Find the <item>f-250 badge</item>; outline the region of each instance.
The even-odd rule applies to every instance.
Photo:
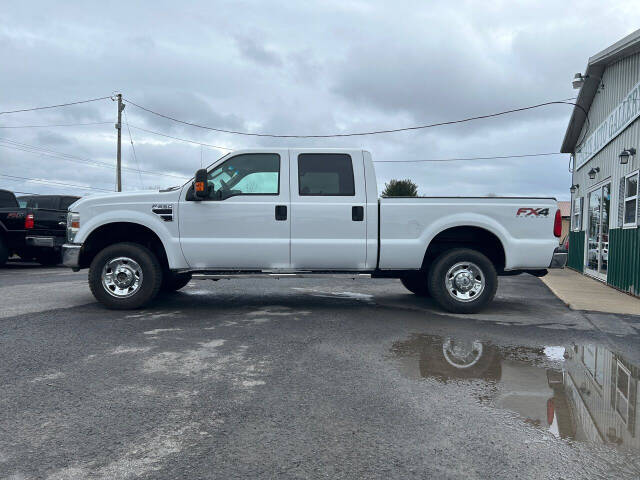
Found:
[[[161,217],[164,221],[168,222],[173,221],[173,204],[152,204],[152,212]]]
[[[547,217],[549,214],[549,208],[540,208],[522,207],[517,210],[516,217]]]

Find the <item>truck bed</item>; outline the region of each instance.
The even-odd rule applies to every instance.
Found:
[[[380,246],[379,269],[415,268],[420,265],[425,254],[425,245],[429,245],[433,239],[450,229],[465,225],[488,231],[500,240],[505,254],[505,270],[544,268],[550,264],[554,248],[559,243],[553,234],[554,220],[557,208],[556,198],[510,197],[396,197],[380,199],[379,205],[380,213],[379,218]]]

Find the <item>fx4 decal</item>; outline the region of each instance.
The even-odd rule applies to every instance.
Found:
[[[516,217],[547,217],[549,214],[549,208],[540,208],[522,207],[517,210]]]

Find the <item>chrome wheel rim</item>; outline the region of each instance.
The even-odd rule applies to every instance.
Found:
[[[118,257],[110,260],[104,265],[101,275],[102,284],[105,290],[111,295],[117,298],[127,298],[132,296],[139,291],[143,280],[143,273],[139,263],[128,257]]]
[[[481,269],[475,264],[471,262],[458,262],[449,269],[445,277],[445,286],[450,296],[456,300],[462,302],[471,302],[480,296],[485,287],[485,278]]]
[[[478,339],[471,342],[465,341],[457,341],[448,337],[443,344],[443,355],[448,363],[458,369],[463,369],[471,367],[477,363],[482,356],[483,352],[483,345]]]

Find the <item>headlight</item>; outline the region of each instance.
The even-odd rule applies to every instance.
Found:
[[[80,227],[80,218],[79,213],[72,212],[68,212],[67,219],[67,243],[73,243],[76,234]]]

